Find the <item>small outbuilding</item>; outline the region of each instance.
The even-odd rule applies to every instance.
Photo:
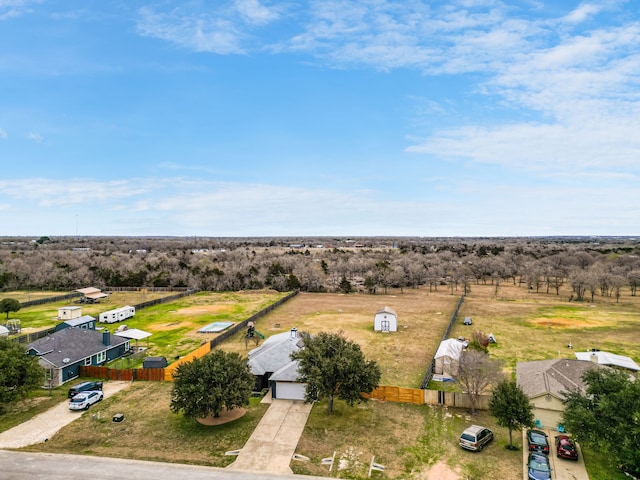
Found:
[[[397,313],[391,307],[386,306],[375,313],[374,322],[374,331],[389,332],[397,332]]]
[[[435,363],[435,374],[447,376],[452,376],[457,374],[460,356],[465,347],[465,343],[457,339],[448,339],[441,342],[434,357]]]
[[[166,358],[162,356],[152,356],[146,357],[143,361],[143,368],[165,368],[168,364]]]
[[[66,306],[64,307],[58,308],[58,320],[70,320],[82,317],[82,307],[78,306]]]

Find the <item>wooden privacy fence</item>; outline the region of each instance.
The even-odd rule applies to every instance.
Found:
[[[164,376],[163,380],[168,381],[173,381],[173,375],[178,366],[181,364],[189,362],[197,358],[199,358],[205,355],[211,351],[211,342],[207,342],[199,347],[199,348],[191,352],[187,355],[177,360],[163,369],[164,371]]]
[[[410,403],[420,405],[425,404],[425,399],[424,390],[418,389],[398,387],[396,386],[380,386],[371,392],[371,394],[363,394],[364,397],[368,398],[401,403]]]
[[[92,366],[80,366],[80,376],[105,379],[109,380],[132,381],[164,381],[165,377],[165,368],[156,368],[146,369],[142,368],[132,369],[114,369],[106,367]]]
[[[450,407],[464,408],[468,409],[472,407],[467,393],[449,392],[434,390],[407,388],[392,386],[380,386],[368,394],[362,394],[367,398],[399,403],[408,403],[420,405],[436,405]],[[491,396],[489,395],[479,395],[476,408],[480,410],[487,410]]]
[[[465,393],[440,391],[436,390],[424,390],[425,399],[425,403],[429,405],[436,405],[461,408],[471,408],[471,404],[469,400],[469,395]],[[478,398],[476,408],[480,410],[488,410],[491,395],[480,395]]]

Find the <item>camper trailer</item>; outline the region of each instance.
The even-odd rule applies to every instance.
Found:
[[[114,323],[119,322],[132,317],[135,315],[135,307],[129,306],[125,306],[116,309],[104,312],[99,315],[99,322],[104,323]]]

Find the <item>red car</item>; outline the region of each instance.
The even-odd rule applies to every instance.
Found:
[[[565,435],[559,435],[555,437],[555,441],[557,457],[567,459],[574,460],[578,461],[578,452],[575,445],[571,439],[571,438]]]

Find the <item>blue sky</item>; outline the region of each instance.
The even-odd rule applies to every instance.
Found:
[[[168,0],[0,0],[0,235],[353,236],[365,235],[414,236],[626,235],[640,235],[640,11],[635,1],[500,0],[406,1]]]

